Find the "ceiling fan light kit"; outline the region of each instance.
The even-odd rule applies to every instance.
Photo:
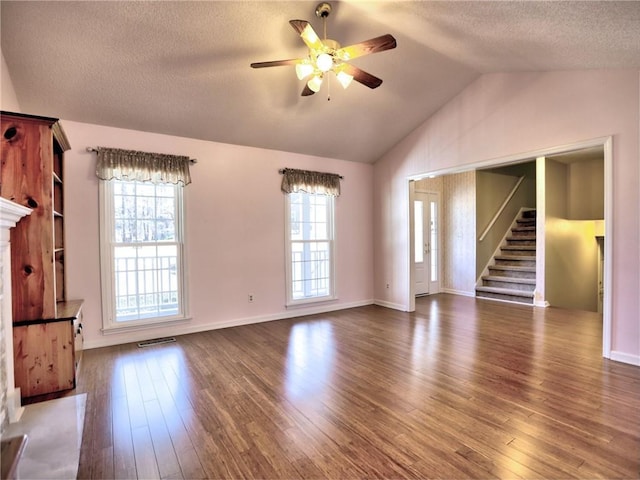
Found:
[[[326,38],[326,20],[332,10],[329,3],[324,2],[317,5],[315,12],[317,17],[323,20],[324,39],[320,39],[309,22],[302,20],[289,20],[291,25],[301,37],[309,49],[308,57],[300,59],[294,59],[252,63],[250,67],[257,68],[290,65],[295,65],[296,76],[300,80],[306,80],[306,84],[302,92],[302,96],[308,96],[318,92],[322,85],[324,77],[331,71],[345,90],[354,80],[372,89],[376,88],[382,84],[382,80],[347,62],[358,57],[391,49],[396,48],[396,40],[392,35],[388,34],[345,47],[341,47],[337,41]]]

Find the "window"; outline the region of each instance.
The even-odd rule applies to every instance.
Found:
[[[100,180],[101,200],[101,245],[103,296],[103,323],[106,330],[178,320],[186,317],[183,246],[183,187],[179,185],[117,180]]]
[[[287,278],[287,305],[291,305],[335,299],[334,264],[334,196],[301,192],[287,194],[287,266],[286,270]]]

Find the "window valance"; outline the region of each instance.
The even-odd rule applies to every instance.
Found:
[[[163,183],[179,184],[186,185],[191,183],[189,168],[190,161],[189,157],[111,148],[97,147],[97,160],[96,175],[101,179],[106,180],[147,181],[158,184]]]
[[[320,194],[332,196],[340,196],[340,182],[341,176],[336,174],[287,168],[281,171],[283,177],[281,187],[282,191],[286,193],[295,193],[300,191],[313,194]]]

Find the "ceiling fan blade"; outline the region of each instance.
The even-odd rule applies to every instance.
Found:
[[[314,94],[315,92],[309,88],[309,87],[306,83],[305,86],[301,94],[301,96],[309,96]]]
[[[314,50],[318,50],[322,49],[323,45],[322,41],[316,33],[311,25],[307,21],[303,20],[290,20],[289,24],[290,23],[294,29],[298,32],[305,43],[309,48]]]
[[[343,64],[343,71],[348,74],[352,76],[354,80],[372,89],[375,89],[383,83],[383,80],[368,73],[359,68],[349,64]]]
[[[251,68],[261,68],[278,66],[295,65],[303,60],[297,59],[289,59],[287,60],[282,60],[262,62],[251,63]]]
[[[390,34],[386,34],[372,39],[338,49],[336,53],[337,57],[344,61],[348,61],[354,58],[391,49],[395,48],[397,45],[395,38]]]

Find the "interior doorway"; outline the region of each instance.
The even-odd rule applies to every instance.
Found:
[[[437,179],[450,174],[455,174],[473,171],[490,167],[504,166],[522,162],[537,158],[558,155],[601,146],[604,156],[604,231],[602,235],[605,239],[601,254],[602,262],[602,335],[603,357],[611,358],[611,335],[612,313],[611,303],[612,293],[612,275],[611,252],[613,241],[613,214],[612,203],[613,181],[612,170],[613,160],[612,137],[602,137],[573,144],[549,148],[475,163],[462,166],[426,172],[408,177],[409,217],[410,246],[408,259],[409,275],[409,287],[407,302],[410,311],[415,311],[415,300],[416,296],[414,254],[415,256],[414,221],[414,210],[415,182],[426,178]],[[447,251],[445,238],[440,245],[441,250]],[[440,291],[448,292],[446,281],[441,286]],[[445,281],[448,273],[441,271],[440,275]],[[474,296],[474,292],[470,292],[470,296]],[[544,208],[544,204],[537,207]]]

